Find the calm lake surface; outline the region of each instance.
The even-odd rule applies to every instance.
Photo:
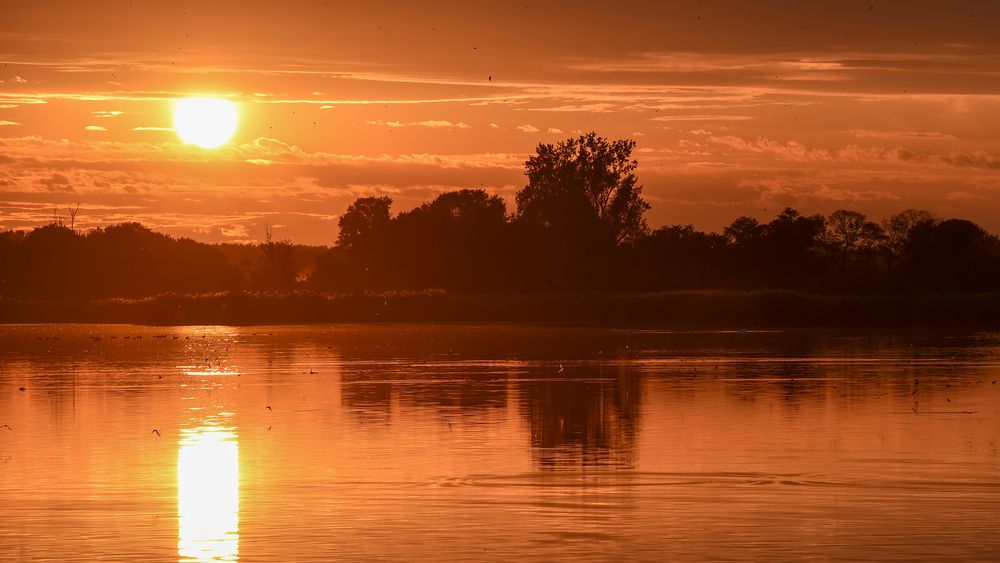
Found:
[[[776,559],[985,560],[1000,558],[1000,382],[1000,333],[674,332],[531,326],[144,327],[120,325],[0,326],[0,426],[0,482],[0,559],[65,561],[600,560]]]

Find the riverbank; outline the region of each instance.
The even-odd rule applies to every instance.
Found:
[[[302,324],[352,322],[575,322],[617,325],[645,325],[718,328],[867,327],[965,327],[1000,328],[1000,293],[956,294],[845,295],[813,294],[784,291],[687,291],[641,294],[453,294],[437,291],[374,294],[330,294],[299,292],[283,294],[240,292],[191,295],[165,294],[146,298],[79,301],[0,299],[0,323],[125,323],[163,325],[216,324]]]

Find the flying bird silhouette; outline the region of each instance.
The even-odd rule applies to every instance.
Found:
[[[161,436],[161,435],[158,429],[153,429],[151,433],[155,433],[158,437]]]
[[[12,431],[13,429],[7,424],[3,424],[0,428],[7,428],[7,429]]]

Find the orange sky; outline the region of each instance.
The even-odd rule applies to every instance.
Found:
[[[681,223],[715,231],[742,213],[768,219],[786,205],[811,213],[847,207],[879,218],[910,206],[974,220],[1000,233],[1000,4],[989,1],[742,2],[730,1],[616,3],[608,2],[320,2],[95,0],[86,2],[0,2],[0,228],[27,228],[51,221],[53,204],[81,203],[78,226],[137,220],[170,233],[210,241],[261,241],[265,224],[274,225],[275,237],[303,243],[332,244],[338,216],[357,195],[391,194],[397,211],[412,207],[444,190],[482,186],[509,199],[525,182],[521,166],[538,142],[553,142],[584,131],[635,139],[651,225]],[[241,122],[233,141],[209,151],[182,144],[171,129],[171,100],[197,94],[224,95],[240,103]]]

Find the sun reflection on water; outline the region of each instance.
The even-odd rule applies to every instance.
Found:
[[[180,561],[238,561],[239,488],[238,445],[236,434],[230,430],[216,427],[200,427],[182,431],[178,453],[178,514],[179,518],[178,553]]]

